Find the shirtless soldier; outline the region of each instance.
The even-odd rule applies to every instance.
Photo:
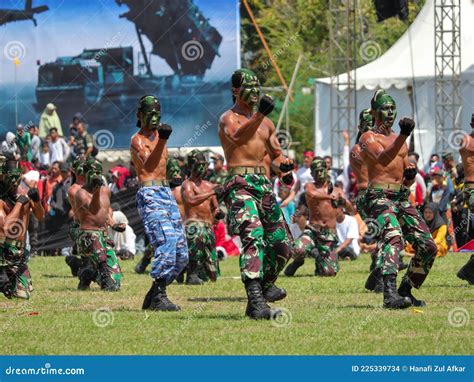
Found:
[[[122,275],[119,263],[114,251],[107,238],[107,225],[113,226],[110,204],[110,190],[104,185],[102,174],[102,164],[94,158],[87,158],[83,166],[83,171],[85,175],[85,183],[74,195],[74,205],[76,217],[80,224],[80,228],[77,237],[77,248],[83,259],[83,265],[78,274],[80,281],[78,290],[87,290],[91,282],[97,279],[103,291],[119,291]]]
[[[338,258],[338,239],[336,229],[336,220],[338,213],[338,208],[344,206],[347,211],[353,212],[352,205],[345,199],[343,190],[337,187],[332,187],[329,179],[327,166],[323,158],[319,157],[315,157],[310,165],[311,172],[314,182],[307,183],[305,186],[305,194],[308,207],[310,214],[310,222],[306,227],[303,233],[296,241],[292,250],[292,254],[295,259],[287,268],[284,273],[288,276],[293,276],[296,271],[304,262],[304,257],[310,255],[315,258],[316,267],[315,270],[315,275],[320,276],[336,276],[339,269]]]
[[[154,250],[154,258],[150,275],[154,281],[143,302],[142,309],[165,311],[177,311],[181,309],[167,298],[166,288],[182,271],[188,263],[188,250],[178,207],[170,189],[166,171],[168,155],[166,144],[172,130],[171,126],[160,123],[161,109],[158,99],[152,95],[142,96],[139,102],[137,116],[138,120],[137,125],[140,129],[131,139],[131,157],[137,172],[140,187],[136,197],[137,208],[143,221],[144,229]]]
[[[474,213],[474,113],[471,120],[471,134],[464,136],[461,145],[460,152],[464,169],[464,174],[465,178],[464,185],[464,196],[465,204],[467,204],[470,211],[469,217]],[[474,255],[471,256],[470,260],[461,268],[457,274],[458,278],[468,281],[470,285],[474,284]],[[472,228],[469,225],[473,223],[468,222],[466,227],[463,229],[469,229],[469,232],[472,232]],[[473,237],[469,237],[470,240],[474,239]]]
[[[4,157],[0,157],[0,191],[1,195],[0,206],[0,291],[8,298],[14,297],[28,299],[32,290],[31,278],[27,264],[29,255],[25,247],[25,239],[31,211],[39,221],[44,218],[44,210],[40,201],[39,191],[35,188],[25,189],[20,186],[21,171],[16,161],[8,160]]]
[[[231,233],[239,235],[243,247],[240,259],[241,278],[245,285],[248,298],[246,315],[255,319],[269,319],[282,313],[278,310],[272,310],[265,301],[276,301],[286,297],[286,291],[274,285],[279,273],[285,265],[290,254],[289,239],[283,215],[272,192],[271,184],[265,175],[264,157],[268,152],[274,172],[281,176],[283,181],[291,183],[293,178],[290,172],[294,167],[293,162],[283,156],[276,134],[276,130],[271,120],[266,117],[274,108],[273,100],[265,94],[260,100],[260,86],[258,78],[252,71],[245,69],[234,71],[231,79],[233,96],[236,104],[220,117],[219,136],[228,165],[229,177],[225,185],[226,190],[225,199]]]
[[[197,150],[193,150],[188,156],[188,163],[191,173],[190,177],[182,183],[182,199],[185,212],[185,226],[189,251],[189,262],[187,270],[186,284],[195,285],[200,285],[204,283],[198,276],[198,267],[199,263],[203,263],[208,277],[212,281],[216,281],[219,274],[217,255],[215,245],[215,236],[212,228],[215,218],[220,219],[224,217],[222,212],[218,210],[218,204],[214,189],[215,185],[202,179],[207,174],[208,163],[203,153]]]
[[[431,268],[437,253],[437,247],[424,220],[408,200],[409,188],[414,181],[416,174],[416,167],[408,162],[406,140],[413,131],[415,124],[411,118],[404,118],[399,121],[400,134],[396,135],[391,129],[396,117],[396,106],[394,100],[382,90],[378,90],[374,95],[371,101],[371,107],[375,123],[374,130],[364,133],[360,138],[361,155],[368,168],[369,185],[365,197],[365,210],[367,214],[376,224],[379,230],[377,237],[378,267],[382,268],[384,291],[384,307],[394,309],[402,309],[411,306],[424,306],[424,302],[416,299],[411,293],[412,287],[420,288]],[[399,267],[400,253],[404,247],[404,238],[411,243],[416,253],[411,262],[398,290],[396,288],[396,278]]]

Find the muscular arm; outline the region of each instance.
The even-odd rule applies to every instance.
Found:
[[[324,200],[336,200],[337,198],[336,196],[332,194],[328,194],[325,192],[318,190],[315,189],[307,184],[305,187],[305,192],[309,197],[313,199]]]
[[[132,149],[132,154],[143,163],[143,168],[148,172],[152,172],[158,165],[165,150],[167,140],[163,139],[159,139],[157,135],[156,138],[158,141],[156,145],[149,155],[140,143],[139,139],[136,135],[132,141],[131,147]]]
[[[193,188],[189,181],[185,181],[182,186],[181,191],[183,201],[187,204],[191,206],[195,206],[199,205],[205,201],[209,198],[215,195],[215,193],[213,190],[201,193],[197,193]]]
[[[41,201],[37,202],[30,200],[32,211],[35,217],[39,220],[43,220],[45,216],[45,212],[42,204]]]
[[[362,136],[359,143],[362,150],[363,155],[367,155],[373,160],[384,166],[386,166],[391,163],[405,144],[407,137],[406,135],[398,135],[392,144],[386,148],[375,140],[374,133],[370,132],[365,132]]]
[[[254,136],[259,127],[264,120],[265,116],[261,113],[258,112],[254,114],[248,121],[241,125],[238,124],[233,114],[231,113],[227,113],[222,116],[220,123],[220,127],[223,129],[226,136],[231,142],[237,146],[241,146]]]

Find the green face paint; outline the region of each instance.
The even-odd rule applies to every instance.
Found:
[[[146,128],[153,130],[157,130],[161,116],[161,108],[160,104],[158,100],[155,96],[144,96],[140,101],[138,110],[144,123]]]
[[[376,114],[376,119],[377,125],[382,125],[386,127],[392,127],[397,115],[396,103],[391,96],[387,94],[384,90],[378,90],[374,95],[372,99],[371,104],[372,110],[375,110]]]
[[[371,113],[371,109],[366,109],[362,110],[359,116],[359,124],[358,128],[360,133],[362,134],[372,129],[374,124],[373,118]]]
[[[205,175],[206,175],[208,167],[208,163],[204,162],[197,162],[199,163],[195,163],[192,170],[193,172],[194,173],[199,176],[202,177]]]
[[[311,174],[313,178],[316,183],[323,183],[327,181],[328,177],[328,172],[326,164],[324,160],[319,158],[315,158],[312,162],[311,165],[310,170],[311,168]]]
[[[239,98],[250,107],[253,109],[255,109],[259,102],[260,98],[260,83],[257,76],[253,71],[246,69],[238,69],[234,74],[240,74],[240,83],[234,83],[233,87],[239,89]]]
[[[93,159],[89,159],[84,163],[83,168],[83,173],[85,174],[86,184],[88,185],[92,185],[92,181],[95,179],[103,177],[102,176],[102,163],[97,160]]]

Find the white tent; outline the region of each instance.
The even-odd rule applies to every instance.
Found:
[[[370,100],[376,88],[382,88],[388,91],[394,98],[397,103],[398,117],[409,116],[414,117],[417,124],[415,135],[415,147],[425,163],[434,150],[436,137],[435,132],[435,100],[434,77],[435,73],[434,36],[434,0],[427,0],[425,5],[409,28],[387,52],[372,62],[361,67],[356,70],[357,99],[356,104],[357,116],[359,111],[370,106]],[[461,128],[468,131],[471,114],[474,110],[474,0],[461,0],[461,89],[462,105],[460,123]],[[315,140],[316,152],[322,155],[331,155],[330,132],[330,83],[329,78],[315,80]],[[408,85],[413,87],[413,95],[414,107],[407,91]],[[347,74],[342,74],[340,82],[345,83],[344,78]],[[355,120],[354,126],[358,125]]]

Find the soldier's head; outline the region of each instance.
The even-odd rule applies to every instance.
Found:
[[[233,101],[237,103],[242,103],[246,105],[255,112],[260,100],[260,83],[256,74],[252,71],[248,69],[237,69],[232,75],[231,81],[232,85],[232,89]]]
[[[137,127],[145,128],[150,130],[154,130],[158,129],[159,124],[161,116],[161,106],[159,100],[153,95],[146,95],[139,99],[137,114]]]
[[[395,120],[397,115],[397,111],[396,104],[392,97],[383,90],[381,89],[376,91],[371,101],[371,105],[372,115],[374,119],[374,123],[375,127],[380,127],[391,128]]]
[[[84,172],[84,162],[82,159],[78,158],[73,161],[71,168],[71,170],[75,177],[77,183],[78,182],[83,182],[85,181]]]
[[[86,185],[91,186],[94,182],[95,179],[102,179],[102,163],[98,160],[92,157],[88,157],[90,158],[86,159],[83,165],[83,171],[85,179]]]
[[[18,161],[12,160],[8,160],[5,156],[0,156],[0,197],[15,197],[21,178],[21,170]]]
[[[181,170],[178,160],[176,158],[170,157],[167,162],[167,179],[168,179],[170,183],[170,187],[173,188],[178,186],[181,185],[182,181]]]
[[[196,149],[191,151],[188,155],[188,166],[191,172],[191,176],[199,177],[200,178],[206,175],[208,167],[208,163],[203,153]]]
[[[311,174],[315,182],[319,184],[323,184],[327,181],[328,177],[328,171],[326,163],[324,159],[318,156],[313,159],[313,160],[310,167],[311,171]]]

